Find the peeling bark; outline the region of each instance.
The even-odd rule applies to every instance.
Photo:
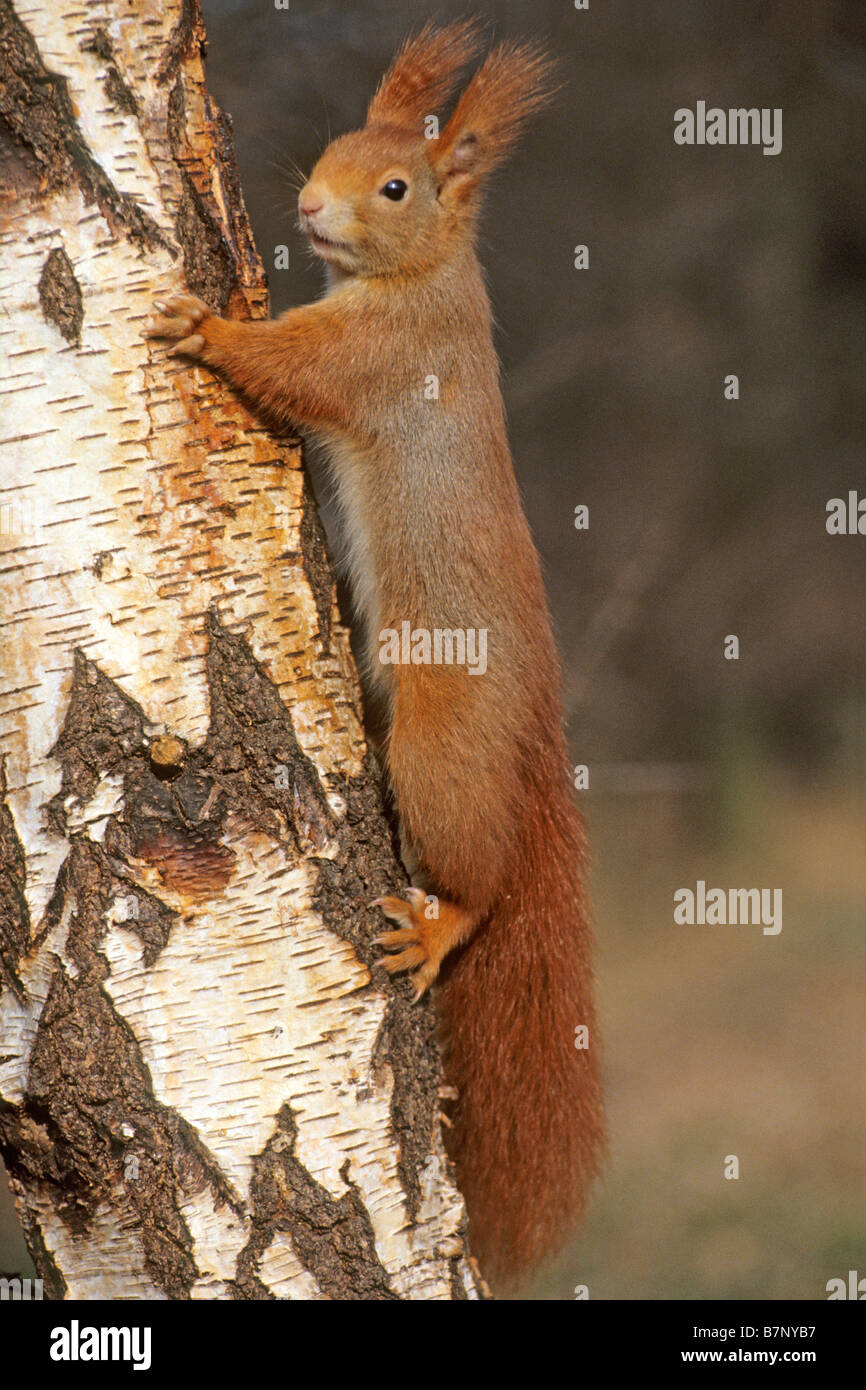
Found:
[[[208,98],[203,70],[204,31],[196,0],[88,0],[78,7],[0,2],[0,348],[5,362],[0,447],[0,1144],[36,1269],[50,1297],[329,1299],[477,1298],[481,1293],[465,1251],[463,1205],[451,1179],[438,1128],[439,1065],[433,1015],[375,969],[369,901],[403,882],[360,720],[359,691],[319,521],[304,479],[298,441],[268,435],[224,385],[201,369],[179,368],[139,335],[154,294],[187,288],[222,311],[253,318],[267,313],[266,285],[243,208],[227,119]]]

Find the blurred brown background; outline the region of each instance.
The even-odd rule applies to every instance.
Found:
[[[474,11],[489,20],[493,35],[545,35],[559,58],[566,87],[499,178],[487,204],[482,253],[489,273],[515,460],[545,569],[565,664],[573,760],[590,768],[590,790],[579,793],[589,819],[612,1142],[611,1164],[578,1245],[525,1295],[568,1299],[579,1282],[596,1298],[824,1298],[827,1279],[866,1269],[862,1104],[866,726],[864,537],[826,534],[827,500],[865,489],[863,384],[866,269],[866,14],[859,0],[608,0],[578,12],[565,0],[437,5],[442,20]],[[297,231],[291,160],[308,172],[329,137],[361,124],[366,103],[396,46],[429,12],[418,0],[294,0],[286,13],[264,0],[204,0],[211,93],[233,116],[241,180],[276,311],[317,295],[321,276]],[[753,927],[675,926],[672,893],[702,878],[712,887],[782,887],[785,925],[777,937]],[[769,158],[757,147],[677,147],[673,139],[675,109],[707,105],[783,108],[783,153]],[[0,1270],[23,1264],[10,1227],[0,1215]],[[291,270],[273,270],[276,245],[290,246]],[[740,661],[723,660],[723,639],[738,634]],[[575,244],[589,245],[590,269],[572,268]],[[724,400],[726,374],[739,375],[740,400]],[[590,530],[573,529],[576,505],[590,507]],[[727,1154],[740,1157],[740,1180],[723,1179]]]

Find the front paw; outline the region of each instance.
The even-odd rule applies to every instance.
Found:
[[[158,312],[145,326],[143,336],[150,338],[168,338],[175,344],[168,351],[167,356],[183,355],[195,358],[201,357],[207,340],[206,335],[208,321],[212,319],[211,311],[205,303],[194,296],[179,294],[163,299],[154,300],[154,307]]]

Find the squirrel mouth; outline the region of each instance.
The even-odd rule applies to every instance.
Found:
[[[347,243],[326,237],[310,228],[308,234],[311,245],[316,253],[326,258],[329,252],[348,251]]]

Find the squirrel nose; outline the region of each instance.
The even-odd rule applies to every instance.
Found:
[[[302,190],[299,200],[299,209],[302,214],[306,216],[313,216],[320,212],[325,204],[322,196],[319,191],[308,186]]]

